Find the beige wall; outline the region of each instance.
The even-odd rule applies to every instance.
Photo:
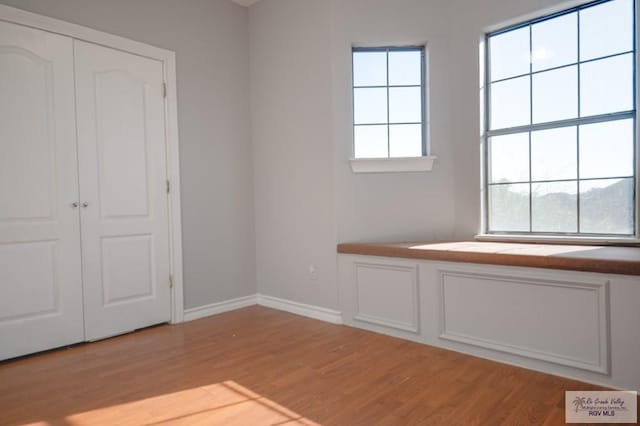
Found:
[[[175,51],[177,59],[179,126],[181,166],[185,307],[194,307],[255,293],[255,252],[253,208],[252,156],[250,140],[249,95],[248,10],[226,0],[1,0],[5,4],[82,25]]]
[[[313,0],[267,0],[250,7],[251,93],[253,132],[257,266],[257,288],[260,293],[304,303],[332,308],[337,307],[335,242],[336,236],[332,134],[330,35],[328,31],[329,2]],[[309,279],[309,264],[317,267],[317,280]]]
[[[451,136],[452,119],[450,93],[449,0],[402,0],[373,2],[366,0],[334,0],[330,26],[332,35],[331,55],[333,67],[332,83],[333,91],[334,135],[338,237],[339,242],[359,241],[428,240],[452,239],[454,230],[454,163]],[[412,45],[427,44],[429,67],[430,137],[431,153],[438,158],[431,173],[353,174],[347,160],[352,155],[351,88],[351,46]]]
[[[332,308],[336,306],[339,296],[335,281],[335,244],[339,242],[469,239],[480,230],[481,207],[480,146],[479,43],[485,31],[559,4],[570,6],[576,2],[551,0],[263,0],[250,8],[251,69],[257,248],[257,284],[259,292]],[[427,43],[429,58],[430,141],[432,154],[439,157],[432,172],[396,174],[353,174],[348,163],[351,152],[351,45],[399,45]],[[308,263],[317,263],[330,268],[320,281],[310,280],[306,270]]]

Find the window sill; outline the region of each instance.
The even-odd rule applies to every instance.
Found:
[[[424,172],[431,171],[434,161],[438,158],[435,156],[425,156],[421,157],[384,158],[364,158],[350,159],[351,168],[354,173],[373,173]]]
[[[586,245],[631,246],[640,246],[640,239],[631,237],[627,238],[621,237],[564,237],[556,236],[534,235],[500,234],[479,234],[474,237],[476,241],[494,242],[531,243],[558,244]]]

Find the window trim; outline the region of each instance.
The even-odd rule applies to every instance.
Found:
[[[485,32],[482,46],[481,63],[482,101],[482,138],[481,160],[482,194],[481,232],[474,237],[478,240],[487,241],[508,241],[591,244],[610,245],[640,245],[640,124],[638,118],[640,102],[638,66],[639,61],[638,42],[638,9],[640,1],[632,0],[633,12],[633,39],[632,50],[583,61],[578,57],[575,63],[535,71],[530,67],[529,72],[521,76],[531,76],[537,73],[581,64],[595,60],[599,60],[631,53],[633,78],[633,110],[547,122],[490,130],[490,84],[495,82],[490,81],[490,58],[489,41],[490,37],[533,25],[548,20],[606,3],[611,0],[587,0],[569,7],[503,27]],[[633,134],[633,174],[634,191],[633,195],[634,217],[633,233],[628,235],[620,234],[603,234],[521,231],[489,231],[489,138],[495,136],[570,126],[575,126],[601,122],[610,122],[630,118],[634,119]],[[520,77],[512,76],[503,80]],[[575,181],[581,181],[577,175]],[[579,199],[577,201],[579,214]],[[531,225],[531,211],[529,219]],[[578,90],[578,101],[580,95]]]
[[[390,172],[403,172],[430,171],[435,157],[430,155],[430,142],[428,120],[429,108],[427,92],[428,76],[428,53],[426,44],[410,45],[368,46],[351,46],[351,154],[350,161],[353,173]],[[390,157],[390,125],[403,123],[389,123],[389,89],[395,87],[389,85],[389,53],[394,51],[421,51],[421,79],[420,83],[421,95],[421,128],[422,132],[421,155],[414,157]],[[387,57],[386,61],[387,73],[386,85],[378,87],[387,89],[387,118],[386,123],[378,123],[387,126],[387,157],[355,157],[355,129],[357,125],[355,121],[355,89],[374,86],[354,86],[354,52],[387,52]],[[415,159],[426,159],[429,161],[421,161]],[[417,87],[413,85],[409,87]]]
[[[408,172],[424,172],[431,171],[434,163],[437,158],[436,156],[422,156],[420,157],[362,158],[353,158],[349,160],[351,167],[353,173],[385,173]]]

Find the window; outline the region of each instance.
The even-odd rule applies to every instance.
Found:
[[[487,233],[579,236],[636,237],[636,168],[635,29],[633,0],[612,0],[593,2],[486,35],[485,164],[485,219]]]
[[[364,158],[420,157],[426,154],[426,141],[424,125],[425,108],[424,93],[424,47],[405,47],[401,48],[354,48],[352,52],[353,68],[353,124],[354,158]]]

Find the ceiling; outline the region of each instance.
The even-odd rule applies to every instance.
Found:
[[[234,2],[238,4],[243,6],[248,7],[256,3],[261,0],[231,0]]]

